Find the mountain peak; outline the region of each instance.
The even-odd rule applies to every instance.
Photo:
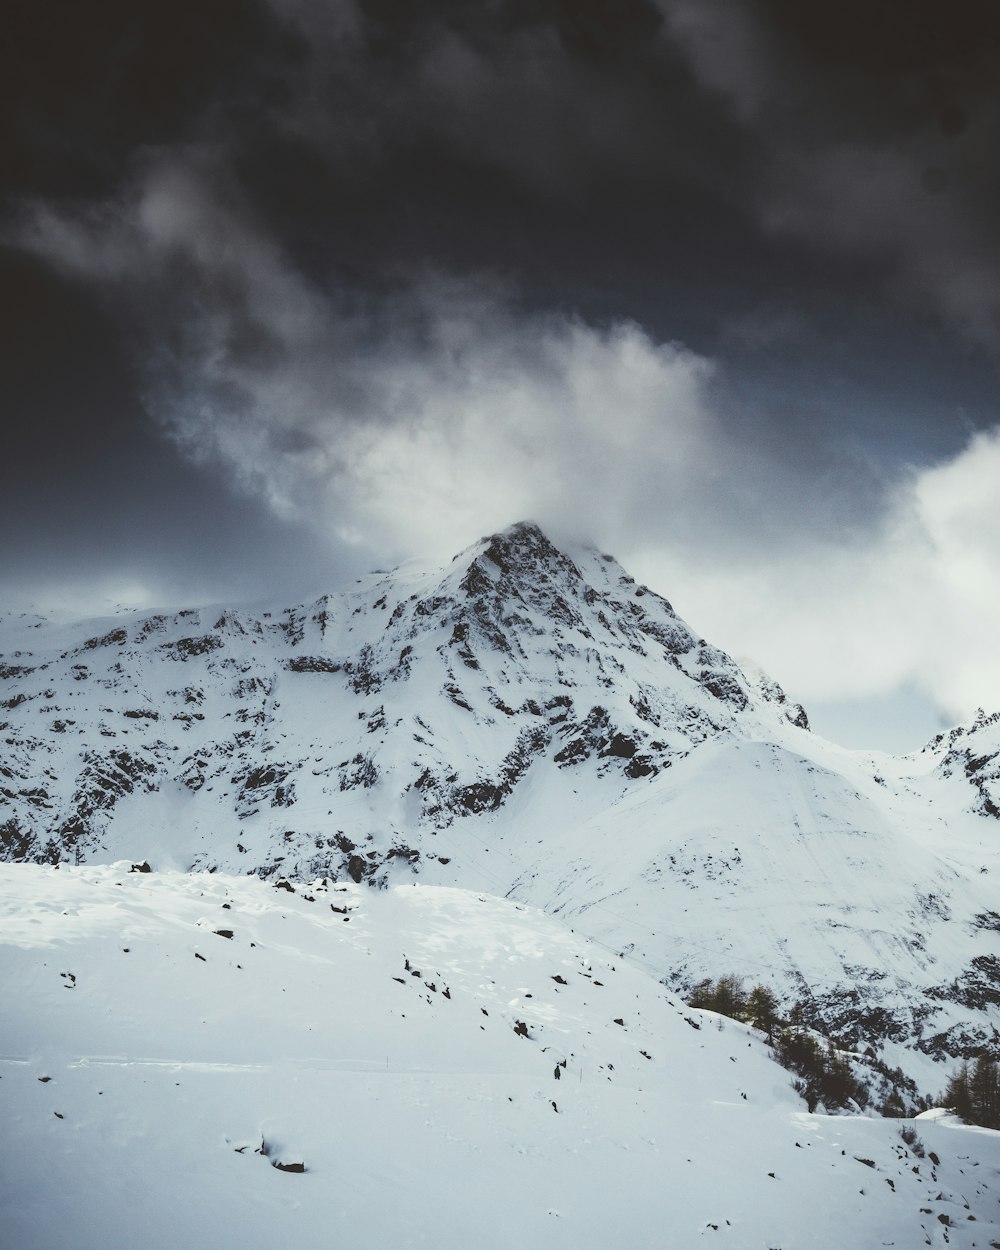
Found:
[[[497,541],[515,543],[543,543],[552,546],[549,540],[538,523],[529,519],[525,519],[512,523],[503,529],[488,536],[480,541]]]
[[[461,588],[471,597],[525,598],[544,610],[551,606],[553,595],[562,601],[564,594],[572,594],[574,587],[583,582],[581,571],[574,561],[551,542],[535,522],[522,521],[481,539],[465,554],[471,557]]]

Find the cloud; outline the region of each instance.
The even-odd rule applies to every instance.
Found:
[[[883,283],[905,298],[921,297],[966,339],[993,352],[1000,350],[1000,252],[993,222],[982,219],[981,206],[960,186],[948,194],[935,194],[927,189],[926,170],[937,168],[918,147],[880,146],[870,143],[833,145],[815,152],[786,154],[781,166],[774,169],[761,197],[761,223],[771,232],[792,234],[869,259],[886,273]]]
[[[725,101],[755,153],[756,174],[744,188],[745,200],[771,238],[791,237],[814,251],[838,253],[909,312],[915,302],[968,342],[996,354],[1000,349],[1000,242],[997,232],[1000,192],[994,156],[1000,130],[1000,114],[994,86],[1000,66],[1000,29],[996,15],[972,0],[946,12],[938,6],[918,4],[911,20],[891,20],[861,2],[829,6],[794,5],[785,0],[753,0],[737,10],[719,0],[662,0],[666,38],[685,55],[696,78],[707,92]]]
[[[632,563],[653,586],[673,586],[687,616],[715,642],[758,660],[800,698],[826,700],[861,699],[907,689],[923,691],[951,722],[968,718],[978,706],[1000,709],[1000,660],[994,643],[1000,611],[1000,508],[995,491],[1000,467],[1000,431],[976,434],[959,454],[939,464],[906,472],[894,483],[886,509],[871,530],[847,543],[837,534],[798,550],[773,547],[748,560],[735,560],[723,549],[711,567],[652,543],[636,553]]]
[[[763,26],[755,20],[750,6],[733,6],[725,0],[661,0],[667,37],[685,51],[699,80],[710,90],[728,98],[740,118],[748,122],[758,115],[774,90],[769,78],[775,67],[770,41]]]

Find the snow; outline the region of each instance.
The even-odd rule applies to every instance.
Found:
[[[124,863],[82,868],[0,865],[0,974],[5,1002],[19,1005],[0,1022],[0,1116],[9,1136],[0,1185],[5,1244],[23,1250],[197,1246],[388,1247],[657,1247],[707,1242],[742,1249],[857,1246],[988,1245],[995,1238],[1000,1135],[925,1116],[915,1122],[921,1141],[941,1159],[917,1158],[900,1139],[898,1120],[808,1114],[760,1037],[743,1025],[685,1007],[647,974],[533,908],[456,888],[407,885],[381,892],[339,883],[296,885],[293,893],[254,878],[186,873],[136,873]],[[304,1164],[305,1173],[281,1172],[275,1162]]]

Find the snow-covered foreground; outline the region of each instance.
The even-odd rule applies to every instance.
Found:
[[[131,873],[120,864],[79,869],[0,864],[0,1121],[6,1130],[0,1175],[0,1245],[10,1250],[164,1247],[456,1247],[684,1247],[700,1239],[736,1250],[945,1245],[986,1247],[1000,1242],[1000,1136],[930,1114],[915,1123],[926,1154],[903,1144],[900,1121],[809,1115],[760,1038],[739,1024],[684,1007],[641,969],[624,963],[540,911],[459,889],[408,885],[381,892],[345,884],[283,887],[242,876]]]

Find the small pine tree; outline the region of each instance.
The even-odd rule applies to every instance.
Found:
[[[856,1100],[856,1082],[849,1062],[834,1050],[833,1046],[829,1043],[825,1059],[825,1068],[822,1078],[823,1100],[829,1108],[843,1108],[852,1100]]]
[[[943,1104],[964,1120],[968,1121],[972,1119],[972,1101],[970,1093],[970,1075],[968,1062],[963,1061],[959,1068],[948,1081],[943,1097]]]
[[[879,1114],[886,1118],[905,1118],[907,1114],[907,1108],[898,1089],[893,1088],[878,1108]]]
[[[736,1019],[742,1018],[747,1002],[742,980],[734,974],[727,974],[714,981],[708,978],[695,984],[688,998],[691,1006],[708,1010]]]
[[[770,1041],[773,1037],[774,1031],[777,1020],[777,1001],[773,993],[766,987],[762,985],[757,985],[751,991],[747,998],[744,1013],[744,1019],[754,1027],[766,1033]]]

